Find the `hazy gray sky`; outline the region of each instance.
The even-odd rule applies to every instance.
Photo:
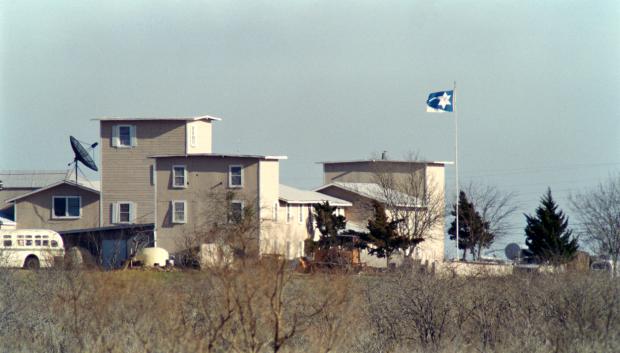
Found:
[[[519,211],[531,213],[548,184],[564,208],[567,193],[590,186],[620,170],[620,8],[618,1],[134,1],[0,1],[1,30],[0,47],[0,169],[62,169],[73,159],[67,136],[74,135],[84,141],[98,140],[98,124],[89,119],[104,116],[171,116],[210,114],[224,119],[214,125],[214,151],[289,155],[289,160],[281,164],[281,181],[294,186],[313,188],[321,184],[321,168],[315,161],[362,158],[386,149],[393,159],[415,150],[429,160],[452,160],[454,156],[454,115],[424,113],[425,100],[429,92],[448,89],[457,81],[461,180],[483,182],[518,194]],[[520,214],[515,221],[515,237],[521,236],[524,219]],[[448,166],[448,188],[453,191],[454,169]]]

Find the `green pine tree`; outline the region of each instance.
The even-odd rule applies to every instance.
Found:
[[[386,263],[389,267],[389,261],[392,254],[399,249],[403,249],[411,242],[405,237],[400,236],[397,229],[399,224],[402,220],[389,220],[384,206],[380,202],[373,201],[374,219],[369,220],[367,228],[369,232],[360,234],[360,238],[364,243],[373,245],[368,247],[369,254],[374,255],[380,258],[386,258]]]
[[[547,192],[541,199],[541,204],[536,210],[536,216],[525,215],[527,223],[525,230],[526,244],[534,257],[542,262],[549,262],[555,265],[570,261],[574,256],[578,249],[578,239],[572,236],[572,230],[568,229],[568,218],[558,207],[552,197],[550,187]]]
[[[317,249],[322,249],[326,250],[338,245],[342,245],[340,240],[338,238],[338,233],[346,228],[346,217],[336,214],[337,207],[330,205],[327,201],[323,203],[318,203],[313,205],[313,215],[316,223],[316,227],[321,234],[319,240],[307,239],[305,243],[306,254],[312,254]]]
[[[479,212],[477,212],[473,203],[469,201],[465,191],[460,191],[459,198],[459,249],[463,250],[463,255],[462,259],[465,260],[468,249],[474,258],[479,258],[481,254],[482,248],[489,248],[496,236],[489,230],[489,223],[484,221]],[[454,218],[448,231],[451,240],[456,240],[456,209],[454,206],[451,214]]]

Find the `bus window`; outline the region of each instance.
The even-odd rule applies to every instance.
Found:
[[[55,240],[51,240],[51,246],[54,247],[58,247],[58,242]]]
[[[41,240],[35,240],[35,246],[41,246]]]
[[[47,239],[50,237],[47,235],[43,235],[43,239]]]
[[[18,241],[18,246],[24,246],[24,240],[18,240],[17,243]]]
[[[28,239],[32,239],[33,236],[31,235],[26,235],[25,238]]]
[[[4,239],[11,239],[11,235],[4,235]]]
[[[41,235],[35,235],[35,239],[41,239]]]
[[[32,246],[32,240],[26,240],[26,246]]]
[[[49,240],[43,240],[42,243],[43,246],[49,246]]]
[[[23,235],[19,235],[17,236],[19,239],[23,239],[25,237]]]
[[[10,240],[4,240],[3,244],[4,244],[5,247],[9,247],[12,246],[12,241]]]

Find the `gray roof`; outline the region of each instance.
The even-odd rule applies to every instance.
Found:
[[[310,204],[321,203],[327,201],[333,206],[353,206],[350,202],[330,196],[314,191],[298,189],[287,185],[279,184],[279,199],[282,201],[293,204]]]
[[[5,200],[5,203],[9,203],[29,196],[52,188],[60,185],[65,184],[98,194],[100,193],[99,184],[98,182],[96,186],[92,184],[85,184],[81,182],[75,183],[75,181],[69,180],[61,180],[41,188],[36,189],[32,191],[22,194],[7,200]]]
[[[421,207],[420,199],[402,192],[390,189],[385,189],[375,183],[364,183],[342,182],[333,182],[331,183],[320,187],[314,190],[318,192],[331,186],[337,187],[380,202],[384,203],[388,201],[388,198],[392,200],[398,207]]]
[[[182,117],[105,117],[93,119],[91,120],[100,121],[152,121],[156,120],[165,121],[177,120],[186,121],[207,120],[212,121],[220,121],[223,119],[207,115],[202,116]]]
[[[366,163],[370,162],[375,163],[405,163],[414,164],[448,165],[453,164],[453,161],[433,161],[411,160],[394,160],[368,159],[366,160],[355,160],[333,161],[327,161],[315,162],[318,164],[329,164],[352,163]]]
[[[68,174],[67,170],[10,170],[8,171],[0,171],[0,180],[2,184],[2,188],[40,188],[64,179]]]
[[[240,154],[231,154],[209,153],[194,153],[190,154],[176,154],[156,155],[152,155],[147,158],[163,158],[186,157],[216,157],[225,158],[229,157],[240,158],[252,158],[256,159],[279,160],[285,160],[289,158],[286,156],[256,155]]]

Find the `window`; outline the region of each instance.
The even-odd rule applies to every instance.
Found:
[[[175,223],[186,223],[186,214],[187,212],[186,201],[172,201],[172,222]]]
[[[172,180],[174,189],[175,188],[185,188],[187,184],[186,175],[187,177],[186,167],[183,165],[175,165],[174,167],[173,165],[172,176],[173,180]]]
[[[52,212],[53,216],[52,218],[79,218],[81,215],[81,198],[78,196],[53,196],[53,208]]]
[[[132,125],[114,125],[112,133],[112,146],[115,147],[122,148],[133,147],[137,146],[136,131],[136,127]]]
[[[49,246],[49,240],[43,240],[42,243],[43,246]]]
[[[136,205],[134,202],[124,201],[113,203],[112,223],[131,223],[135,221],[136,216]]]
[[[41,246],[41,240],[35,240],[35,246]]]
[[[229,166],[229,187],[234,188],[238,188],[243,187],[243,167],[240,165],[233,165]]]
[[[233,200],[230,205],[229,222],[230,223],[240,223],[243,218],[243,215],[244,205],[243,201],[239,201]]]
[[[51,247],[58,247],[58,242],[55,240],[51,240]]]
[[[279,205],[277,201],[275,204],[274,202],[272,213],[273,211],[272,218],[274,222],[278,222],[278,217]]]
[[[34,241],[30,240],[26,240],[26,246],[32,246],[32,242]]]
[[[127,203],[120,203],[119,206],[119,221],[122,223],[126,223],[130,222],[131,218],[131,204]]]
[[[197,143],[196,128],[195,126],[191,126],[190,129],[190,144],[192,147],[196,147]]]
[[[286,209],[286,222],[288,223],[292,220],[291,205],[289,204],[287,204]]]
[[[4,246],[7,247],[11,247],[12,245],[12,240],[4,240],[3,243]]]
[[[299,205],[298,219],[299,223],[302,223],[303,221],[303,211],[304,209],[303,205]]]

